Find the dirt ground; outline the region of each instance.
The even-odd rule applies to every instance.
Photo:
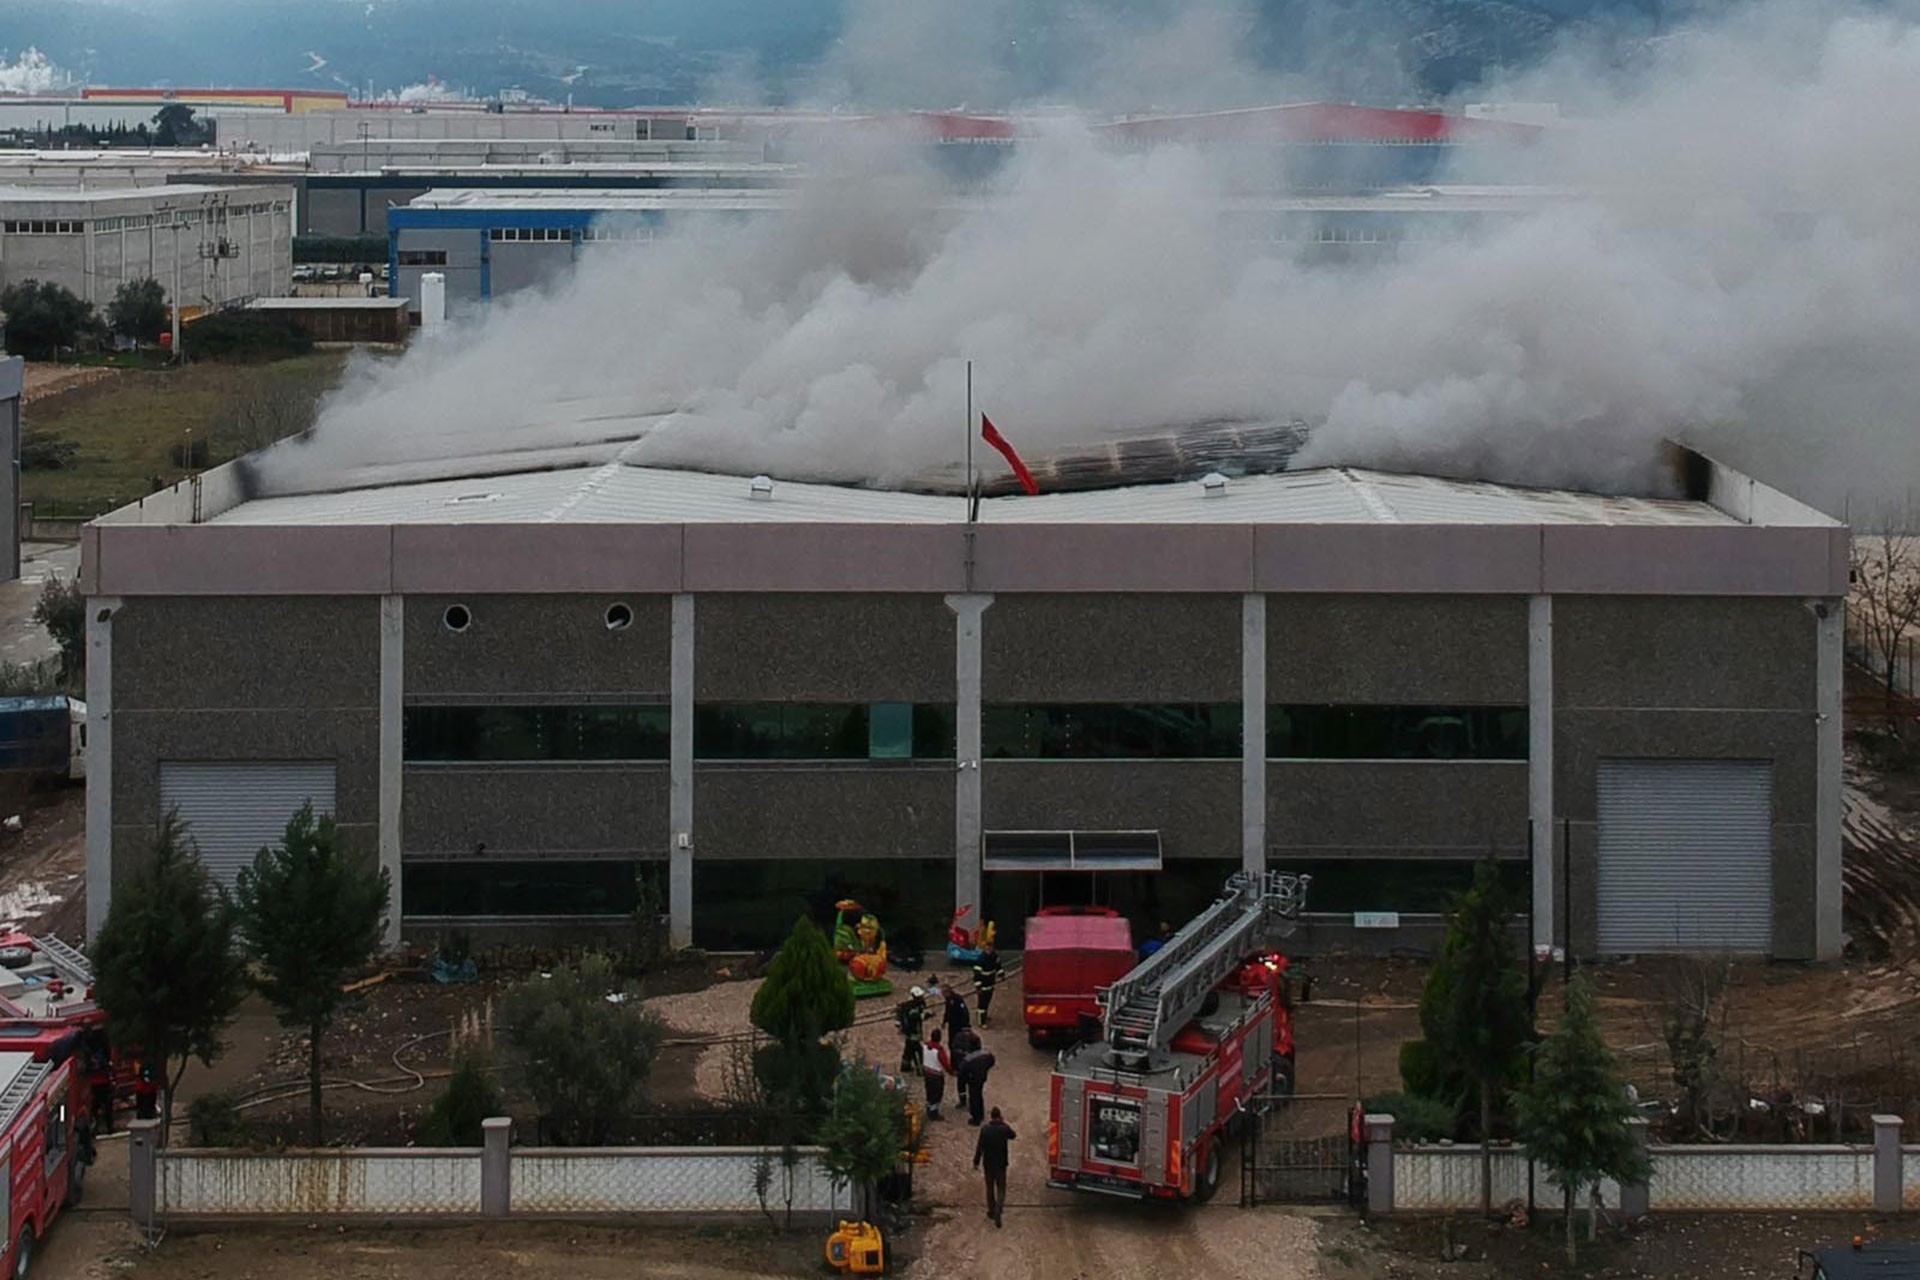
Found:
[[[0,830],[0,923],[10,923],[29,932],[50,933],[76,943],[85,938],[85,792],[81,786],[61,786],[27,793],[24,828],[18,833]],[[20,812],[22,796],[16,791],[5,804],[10,814]]]
[[[109,379],[117,375],[117,370],[102,367],[37,363],[27,364],[25,371],[22,402],[29,405],[84,385]]]

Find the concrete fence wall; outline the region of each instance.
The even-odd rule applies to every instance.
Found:
[[[1644,1185],[1601,1184],[1601,1202],[1634,1218],[1650,1212],[1795,1211],[1874,1211],[1888,1213],[1920,1208],[1920,1148],[1900,1145],[1900,1117],[1874,1116],[1875,1142],[1861,1145],[1647,1145],[1645,1121],[1631,1122],[1648,1155],[1652,1174]],[[1376,1213],[1476,1210],[1481,1202],[1481,1148],[1468,1145],[1397,1145],[1392,1140],[1392,1116],[1368,1116],[1369,1211]],[[1496,1207],[1529,1198],[1529,1159],[1523,1146],[1496,1147],[1492,1163],[1493,1202]],[[1543,1166],[1532,1169],[1533,1202],[1557,1207],[1563,1199]]]
[[[753,1148],[663,1148],[511,1149],[508,1121],[488,1120],[482,1149],[346,1149],[263,1153],[159,1148],[157,1122],[135,1121],[130,1137],[131,1206],[136,1223],[147,1228],[171,1218],[363,1216],[379,1217],[424,1216],[499,1217],[513,1215],[749,1214],[761,1211],[754,1174],[763,1157],[772,1165],[767,1208],[784,1216],[788,1208],[788,1179],[778,1151]],[[792,1173],[791,1211],[798,1215],[844,1214],[851,1211],[852,1188],[835,1184],[820,1163],[821,1150],[802,1147]]]

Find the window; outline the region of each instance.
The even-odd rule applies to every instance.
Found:
[[[954,755],[954,720],[951,706],[931,704],[883,703],[873,704],[727,703],[702,705],[695,708],[694,749],[697,760],[780,760],[953,759]]]
[[[1241,707],[1237,704],[1177,704],[1093,704],[987,705],[982,712],[983,755],[990,758],[1039,759],[1120,758],[1238,758],[1241,753]]]
[[[398,264],[403,267],[446,266],[449,257],[445,250],[401,250],[398,255]]]
[[[403,724],[403,756],[415,763],[666,760],[670,752],[670,709],[662,705],[575,705],[571,706],[418,706],[406,708]]]
[[[1526,760],[1528,749],[1527,710],[1523,707],[1450,707],[1345,705],[1283,705],[1269,708],[1267,755],[1271,758],[1306,759],[1444,759]]]
[[[1274,850],[1267,860],[1272,869],[1313,876],[1306,903],[1310,912],[1352,913],[1361,912],[1444,913],[1453,910],[1457,897],[1472,886],[1476,862],[1456,859],[1353,859],[1289,860],[1282,850]],[[1531,873],[1525,860],[1504,860],[1498,863],[1501,879],[1512,901],[1526,903]]]
[[[403,914],[408,917],[459,916],[511,917],[556,916],[618,916],[631,914],[638,902],[637,881],[640,865],[626,860],[563,861],[498,861],[473,859],[458,861],[404,861],[401,870]]]

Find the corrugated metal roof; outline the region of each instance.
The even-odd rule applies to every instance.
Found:
[[[596,465],[261,499],[245,503],[217,518],[219,523],[348,525],[552,522],[597,523],[957,523],[965,520],[963,498],[778,480],[767,500],[754,499],[747,477],[638,467],[613,460]],[[1191,481],[1067,493],[984,498],[980,518],[987,523],[1188,524],[1447,524],[1734,525],[1735,519],[1705,502],[1648,500],[1347,469],[1319,469],[1231,479],[1218,497]]]

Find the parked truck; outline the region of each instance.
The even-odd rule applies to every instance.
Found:
[[[79,780],[85,777],[86,703],[63,695],[0,698],[0,772],[25,774],[38,779]]]
[[[79,1200],[89,1153],[79,1150],[78,1117],[84,1106],[74,1060],[50,1061],[25,1052],[0,1052],[0,1276],[27,1277],[39,1243],[64,1207]]]
[[[1081,1038],[1083,1025],[1097,1025],[1100,1009],[1098,992],[1124,976],[1136,963],[1129,922],[1115,910],[1103,907],[1048,907],[1026,922],[1022,962],[1023,1012],[1030,1043],[1037,1047],[1051,1040]]]
[[[1311,877],[1269,871],[1259,876],[1236,873],[1215,903],[1101,994],[1103,1041],[1078,1046],[1059,1055],[1051,1080],[1047,1148],[1050,1186],[1141,1198],[1209,1199],[1219,1187],[1223,1142],[1246,1111],[1292,1091],[1294,1051],[1286,959],[1273,946],[1292,931]]]

